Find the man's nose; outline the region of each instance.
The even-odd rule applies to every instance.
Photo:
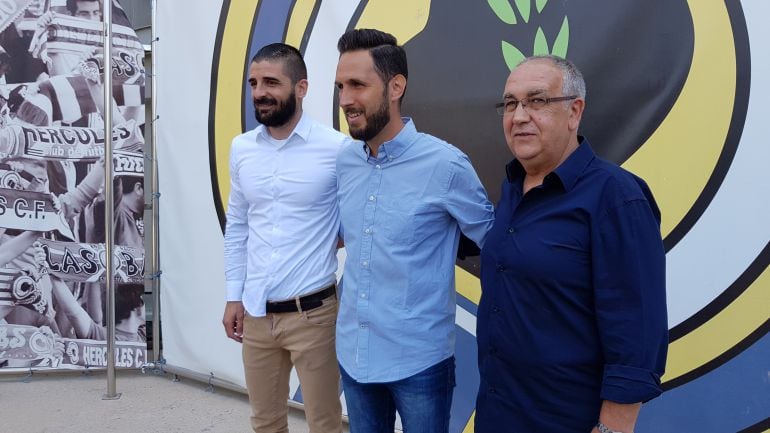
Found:
[[[348,106],[352,104],[352,99],[350,95],[350,92],[346,91],[343,87],[338,90],[338,97],[339,105],[340,107],[344,107]]]
[[[528,111],[522,103],[520,102],[513,111],[510,115],[515,123],[525,122],[530,120],[530,115]]]
[[[258,83],[258,84],[252,87],[252,94],[253,98],[259,98],[263,96],[265,96],[265,91],[264,86]]]

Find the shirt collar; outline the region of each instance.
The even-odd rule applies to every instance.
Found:
[[[402,117],[401,120],[405,125],[394,138],[381,144],[378,150],[378,159],[385,159],[392,160],[399,157],[408,149],[418,136],[418,133],[412,119],[408,117]],[[358,141],[361,143],[362,155],[365,160],[370,156],[369,148],[364,141]]]
[[[301,115],[300,119],[294,129],[287,138],[287,140],[291,139],[295,135],[299,136],[303,141],[307,142],[310,134],[312,123],[304,111],[303,111]],[[257,134],[262,138],[266,139],[270,138],[267,129],[264,125],[259,125],[256,129]]]
[[[567,158],[564,162],[557,167],[552,173],[558,178],[566,191],[571,190],[587,166],[596,156],[587,139],[578,135],[579,146]],[[524,168],[518,160],[514,159],[506,167],[507,178],[509,182],[523,178],[525,174]]]

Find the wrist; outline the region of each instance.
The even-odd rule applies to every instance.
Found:
[[[631,432],[624,432],[617,430],[615,430],[611,429],[604,424],[600,421],[598,421],[596,425],[597,426],[595,426],[599,433],[633,433]]]

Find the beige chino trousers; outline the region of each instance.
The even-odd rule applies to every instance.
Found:
[[[306,416],[310,433],[341,433],[341,411],[339,385],[340,374],[335,349],[335,329],[338,307],[336,295],[323,300],[323,305],[310,311],[286,313],[269,313],[264,317],[254,317],[247,314],[244,320],[242,355],[249,398],[252,409],[251,425],[255,433],[288,433],[288,417],[289,379],[292,365],[296,368],[300,381]]]

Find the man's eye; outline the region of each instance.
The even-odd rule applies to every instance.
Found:
[[[517,107],[518,103],[519,102],[515,100],[505,101],[505,109],[508,111],[512,111]]]
[[[543,98],[531,98],[530,100],[529,98],[529,103],[536,105],[544,105],[546,102],[547,101]]]

